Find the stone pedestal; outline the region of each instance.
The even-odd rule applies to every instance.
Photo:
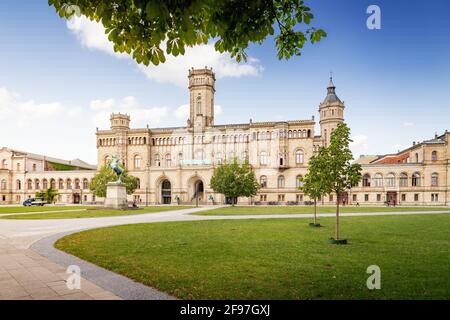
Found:
[[[125,184],[118,182],[112,182],[107,184],[107,193],[105,201],[105,207],[108,208],[122,210],[126,210],[128,207],[126,188]]]

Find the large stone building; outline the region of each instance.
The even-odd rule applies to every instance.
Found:
[[[331,134],[338,124],[344,121],[344,104],[338,97],[331,79],[326,97],[319,107],[320,123],[320,135],[315,132],[316,123],[314,117],[304,120],[255,122],[251,120],[247,123],[223,125],[215,125],[214,118],[215,75],[210,68],[189,70],[190,114],[185,127],[167,128],[130,128],[130,116],[122,114],[111,114],[111,129],[97,131],[98,167],[104,166],[113,156],[119,156],[132,175],[139,178],[139,187],[129,200],[149,204],[194,203],[221,203],[232,200],[215,193],[209,185],[215,167],[228,159],[237,158],[250,162],[261,185],[260,193],[252,199],[241,198],[239,203],[300,203],[309,200],[299,191],[300,179],[306,173],[309,159],[321,147],[329,144]],[[410,148],[394,155],[363,157],[358,160],[363,166],[364,179],[358,187],[344,194],[341,200],[349,204],[382,204],[387,201],[398,204],[447,204],[449,183],[448,162],[450,155],[448,133],[431,140],[415,144]],[[22,153],[3,148],[0,152],[0,161],[4,161],[0,170],[1,190],[1,203],[17,203],[52,183],[61,191],[60,201],[72,203],[97,201],[88,190],[89,181],[95,173],[90,166],[80,162],[67,164],[83,170],[53,171],[42,156],[27,156],[31,159],[41,159],[33,172],[29,164],[18,167],[15,158]],[[331,195],[323,198],[322,203],[335,203],[335,196]],[[63,160],[52,159],[55,164]]]

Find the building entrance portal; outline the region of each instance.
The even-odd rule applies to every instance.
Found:
[[[162,182],[161,189],[161,193],[162,203],[168,205],[166,204],[171,204],[172,200],[172,196],[171,183],[169,180],[165,180]]]
[[[194,191],[192,201],[195,203],[201,203],[205,201],[204,192],[204,185],[202,181],[200,180],[194,183]]]
[[[390,205],[394,206],[397,205],[397,192],[387,192],[387,198],[386,196],[387,201],[387,204]]]

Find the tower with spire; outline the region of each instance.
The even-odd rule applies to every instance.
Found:
[[[344,111],[345,107],[344,103],[340,100],[336,94],[336,88],[333,82],[332,74],[330,77],[330,82],[327,89],[327,95],[324,101],[319,105],[320,121],[321,135],[323,142],[324,146],[328,146],[330,142],[331,133],[335,130],[339,123],[344,122]]]

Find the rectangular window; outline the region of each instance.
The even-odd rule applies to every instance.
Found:
[[[260,201],[262,202],[266,202],[267,200],[267,195],[260,195]]]
[[[381,200],[381,194],[377,194],[377,201],[380,202]]]
[[[353,201],[356,202],[357,200],[357,195],[355,194],[353,194]]]
[[[329,197],[329,201],[332,202],[333,202],[333,195],[330,195]]]
[[[285,200],[285,195],[278,195],[278,202],[284,202]]]
[[[402,194],[401,197],[401,199],[403,202],[406,201],[406,194]]]
[[[296,195],[296,202],[303,202],[303,195]]]
[[[6,197],[4,194],[2,197],[2,201],[5,202],[6,201]]]
[[[419,194],[415,193],[417,194],[414,194],[414,201],[417,201],[415,202],[419,201]]]
[[[431,201],[434,202],[438,202],[438,194],[431,194]]]
[[[368,202],[369,200],[369,194],[365,194],[365,202]]]

